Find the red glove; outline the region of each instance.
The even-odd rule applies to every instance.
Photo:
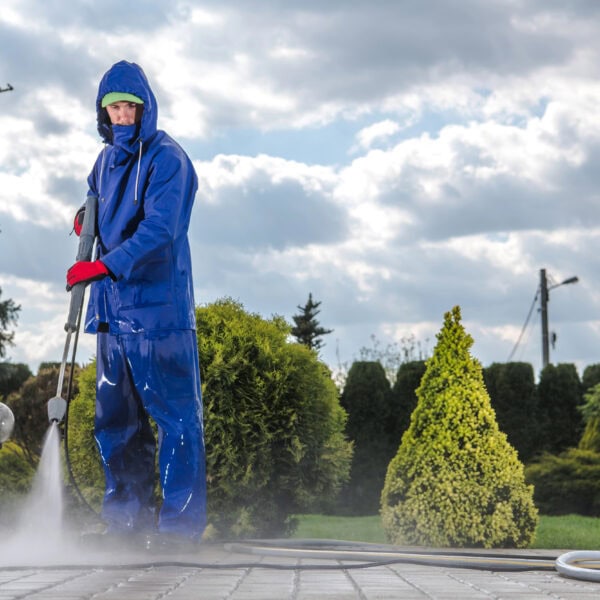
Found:
[[[77,236],[80,236],[83,224],[84,217],[85,213],[85,206],[82,206],[77,212],[74,219],[74,231]]]
[[[89,282],[100,279],[110,274],[110,273],[106,266],[99,259],[93,262],[83,261],[76,262],[67,272],[67,290],[69,290],[76,284],[82,282]]]

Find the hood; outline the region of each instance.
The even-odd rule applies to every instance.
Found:
[[[144,72],[139,65],[125,61],[120,61],[112,66],[104,75],[100,82],[96,101],[97,119],[97,126],[99,134],[106,143],[112,143],[113,139],[112,128],[106,109],[101,107],[101,100],[108,92],[123,92],[130,93],[144,100],[144,108],[140,125],[140,134],[139,138],[143,141],[147,140],[157,131],[157,103]]]

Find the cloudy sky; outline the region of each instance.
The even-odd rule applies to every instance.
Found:
[[[333,367],[358,357],[360,347],[372,346],[372,335],[384,346],[412,336],[426,353],[432,349],[445,312],[460,304],[465,326],[474,339],[473,353],[485,366],[512,358],[542,368],[539,304],[534,302],[542,267],[546,269],[552,286],[576,274],[580,282],[550,291],[549,321],[558,338],[550,360],[576,363],[579,369],[600,361],[600,307],[598,253],[600,222],[600,3],[595,0],[319,0],[119,1],[3,0],[0,15],[0,88],[10,83],[15,90],[0,94],[0,299],[11,298],[22,306],[10,359],[36,368],[42,360],[61,360],[68,303],[64,274],[76,255],[77,241],[71,234],[73,214],[86,197],[86,177],[102,144],[95,128],[94,102],[100,77],[114,62],[125,59],[142,64],[159,101],[159,127],[174,135],[192,157],[201,182],[191,227],[196,299],[201,305],[226,296],[239,300],[249,311],[291,318],[310,293],[321,303],[320,324],[335,331],[326,337],[322,357]],[[78,360],[84,362],[95,352],[93,335],[80,339]],[[532,317],[513,353],[530,308]]]

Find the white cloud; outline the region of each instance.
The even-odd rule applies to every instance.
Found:
[[[386,119],[363,129],[358,132],[356,136],[359,147],[366,149],[370,149],[376,141],[385,140],[400,131],[400,125],[396,122],[389,119]]]
[[[0,287],[3,301],[10,297],[20,307],[13,345],[7,348],[7,353],[12,362],[25,363],[35,370],[40,362],[61,360],[67,337],[64,328],[68,313],[70,297],[61,286],[6,274],[0,272]],[[81,363],[88,362],[95,352],[95,336],[89,336],[82,333],[78,342],[77,360]],[[74,347],[74,337],[71,338],[69,361]]]

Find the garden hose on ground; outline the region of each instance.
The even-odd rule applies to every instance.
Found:
[[[224,548],[231,552],[263,556],[280,557],[299,559],[314,559],[344,561],[361,561],[359,567],[388,565],[401,563],[454,568],[460,568],[493,571],[528,571],[533,570],[554,571],[554,557],[527,555],[450,551],[400,549],[393,546],[323,539],[306,539],[304,540],[254,540],[225,543]],[[351,565],[344,564],[337,568],[351,568]]]
[[[576,579],[596,582],[600,582],[600,552],[596,551],[572,551],[561,555],[556,560],[556,569],[562,575]]]
[[[493,571],[558,571],[561,575],[577,579],[596,582],[600,582],[600,551],[574,551],[563,554],[556,558],[550,556],[476,552],[416,551],[398,550],[391,546],[328,540],[261,540],[226,543],[225,548],[233,552],[257,555],[296,558],[317,558],[333,560],[366,561],[362,566],[373,566],[398,563],[407,563],[452,568],[460,568]]]

